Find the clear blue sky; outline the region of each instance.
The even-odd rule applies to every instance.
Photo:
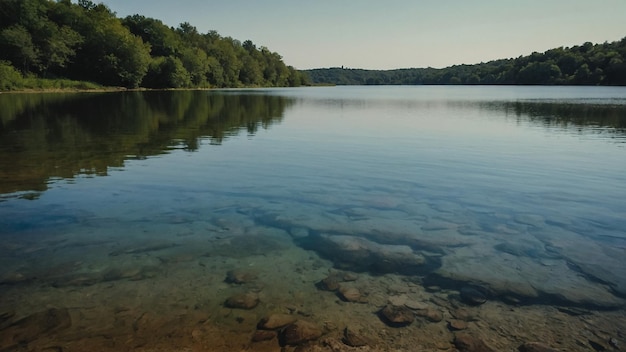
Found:
[[[385,69],[417,67],[443,67],[455,64],[468,64],[541,52],[554,47],[579,45],[587,41],[599,43],[618,40],[626,36],[626,0],[351,0],[93,0],[105,4],[120,17],[138,13],[145,16],[162,20],[167,25],[176,27],[185,21],[197,27],[201,33],[214,29],[223,36],[229,36],[242,41],[250,39],[258,46],[264,46],[282,55],[286,64],[302,69],[343,66],[352,68]]]

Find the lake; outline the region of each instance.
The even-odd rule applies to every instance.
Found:
[[[299,350],[454,351],[470,344],[484,351],[512,351],[538,342],[561,351],[615,350],[626,345],[626,87],[392,86],[93,93],[0,94],[0,351],[264,351]]]

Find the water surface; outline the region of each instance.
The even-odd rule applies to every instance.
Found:
[[[346,325],[375,337],[379,350],[407,349],[417,341],[399,339],[403,329],[422,331],[433,338],[419,340],[424,349],[453,349],[454,334],[446,324],[462,308],[474,311],[468,330],[496,349],[511,350],[528,340],[549,341],[556,349],[587,350],[597,344],[610,348],[609,339],[623,339],[626,286],[626,179],[626,89],[619,87],[338,87],[248,90],[0,95],[0,289],[1,334],[12,335],[22,318],[37,316],[51,307],[67,311],[72,326],[26,335],[26,346],[34,350],[55,344],[69,350],[106,345],[109,350],[175,345],[193,347],[211,345],[213,350],[279,350],[279,340],[251,343],[258,319],[270,313],[288,313],[323,326],[325,339],[340,339]],[[418,323],[392,330],[378,313],[387,303],[417,308]],[[337,278],[336,272],[355,274],[357,281],[341,281],[341,286],[359,289],[363,297],[357,304],[336,293],[320,290],[323,278]],[[228,297],[241,292],[254,292],[261,302],[253,310],[232,309],[224,304]],[[471,288],[486,297],[487,303],[473,307],[461,294]],[[420,318],[420,309],[440,310],[444,319],[436,323]],[[246,282],[234,283],[226,277],[234,270],[250,272]],[[552,319],[558,324],[539,332],[532,327]],[[590,319],[603,323],[581,332]],[[4,342],[0,349],[13,347],[14,342]],[[160,338],[147,338],[155,330]]]

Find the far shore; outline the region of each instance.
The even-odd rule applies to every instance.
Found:
[[[48,88],[36,89],[31,88],[29,89],[12,90],[8,91],[0,91],[0,94],[13,94],[36,93],[85,93],[112,92],[135,91],[162,91],[185,90],[211,90],[217,88],[187,88],[165,89],[139,88],[110,87],[109,87],[102,87],[98,88],[89,89],[65,88],[54,88],[46,89]]]

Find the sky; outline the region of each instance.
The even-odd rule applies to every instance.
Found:
[[[373,69],[385,69],[427,67],[441,68],[457,64],[471,64],[504,58],[512,58],[563,46],[568,47],[586,42],[599,43],[616,41],[626,37],[626,0],[350,0],[93,0],[105,4],[120,17],[136,14],[159,19],[169,26],[177,27],[181,22],[188,22],[202,33],[215,30],[222,36],[228,36],[242,41],[249,40],[281,55],[285,63],[299,69],[338,67]]]

